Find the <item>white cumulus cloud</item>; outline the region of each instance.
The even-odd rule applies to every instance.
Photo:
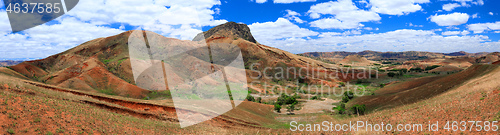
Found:
[[[306,22],[298,17],[299,16],[301,16],[301,14],[297,12],[290,10],[284,10],[287,12],[284,17],[290,20],[292,20],[298,23],[303,23]]]
[[[279,40],[291,38],[302,38],[306,37],[315,36],[319,34],[319,33],[309,30],[310,29],[301,28],[288,20],[284,18],[279,18],[274,22],[254,23],[248,26],[251,30],[251,32],[256,39],[258,41],[264,44],[273,44],[274,39],[275,40]]]
[[[451,3],[443,5],[442,9],[446,11],[451,11],[456,8],[459,7],[461,7],[461,5],[456,3]]]
[[[291,3],[306,2],[314,2],[317,0],[274,0],[274,3],[278,3],[287,4]]]
[[[500,30],[500,21],[498,21],[494,23],[481,23],[471,24],[467,26],[469,30],[474,32],[475,33],[483,33],[485,31],[496,30]]]
[[[440,26],[451,26],[460,25],[468,22],[469,17],[471,17],[468,14],[464,13],[451,13],[453,14],[437,15],[437,14],[430,17],[430,19],[433,23],[434,22]]]
[[[340,29],[351,29],[365,26],[360,22],[365,22],[378,21],[382,18],[376,13],[372,11],[367,11],[359,9],[351,0],[340,0],[333,2],[334,1],[326,2],[322,3],[311,6],[311,7],[308,13],[311,18],[319,18],[323,15],[333,15],[334,17],[323,18],[310,23],[311,26],[323,29],[333,29],[331,28]]]
[[[371,10],[376,12],[379,13],[391,15],[403,15],[422,10],[422,8],[419,4],[425,3],[429,3],[431,1],[427,0],[370,0],[370,5],[372,6]]]
[[[255,0],[256,3],[263,3],[267,2],[267,0]]]
[[[359,23],[353,22],[344,22],[334,18],[324,18],[326,19],[322,19],[311,22],[311,27],[315,27],[323,29],[352,29],[360,27],[363,27],[364,25]]]
[[[470,34],[470,32],[466,30],[462,31],[446,31],[441,33],[441,35],[449,36],[450,35],[460,35],[458,34],[462,35],[466,35]]]

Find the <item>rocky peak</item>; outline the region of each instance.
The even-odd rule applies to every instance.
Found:
[[[235,38],[241,38],[247,40],[251,42],[256,43],[256,41],[252,35],[250,31],[250,28],[245,24],[239,24],[235,22],[227,22],[227,23],[219,25],[205,32],[199,34],[192,40],[195,41],[199,41],[204,39],[209,38],[215,35],[224,37]]]

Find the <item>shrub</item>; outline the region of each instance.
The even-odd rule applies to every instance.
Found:
[[[343,87],[346,86],[344,82],[339,82],[338,84]]]
[[[382,88],[384,88],[386,85],[387,84],[381,83],[380,86]]]
[[[345,114],[346,110],[345,109],[345,103],[342,103],[338,106],[331,109],[336,110],[338,111],[338,114]]]
[[[407,73],[408,71],[408,69],[401,69],[400,71],[404,72],[402,73]]]
[[[274,103],[274,110],[278,112],[279,113],[281,113],[280,109],[281,111],[281,106],[280,105],[276,103],[275,105]]]
[[[345,96],[343,96],[342,99],[342,103],[347,103],[349,100],[349,98]]]
[[[349,100],[353,98],[354,98],[354,93],[350,91],[346,91],[345,93],[344,91],[344,95],[346,98],[347,96]]]
[[[255,101],[254,97],[250,95],[247,95],[246,100],[249,101]]]
[[[291,105],[287,107],[287,112],[292,113],[294,113],[292,112],[296,109],[295,108],[296,103],[295,103],[291,104]]]
[[[311,97],[311,100],[319,100],[319,97],[318,96],[315,96]]]
[[[256,101],[258,103],[262,103],[262,98],[260,97],[258,97]]]
[[[14,134],[15,133],[13,129],[9,129],[8,128],[7,133],[12,134]]]
[[[354,98],[354,93],[350,91],[345,91],[347,92],[344,92],[341,102],[343,103],[347,103],[348,102],[352,99]]]
[[[360,84],[364,82],[362,81],[364,80],[358,79],[356,80],[356,84]]]
[[[393,77],[397,74],[395,73],[390,72],[386,74],[390,77]]]

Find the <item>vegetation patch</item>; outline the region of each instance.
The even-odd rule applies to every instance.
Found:
[[[103,90],[98,90],[99,92],[107,95],[118,95],[111,89],[101,89]]]

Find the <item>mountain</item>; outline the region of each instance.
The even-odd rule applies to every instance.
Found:
[[[354,65],[357,66],[368,66],[376,62],[370,61],[364,57],[359,55],[349,55],[339,62],[340,63],[345,65],[349,65],[354,64],[353,67]]]
[[[241,50],[245,64],[245,69],[250,69],[252,65],[257,65],[252,69],[262,71],[269,67],[282,67],[286,69],[288,67],[307,67],[302,72],[311,72],[318,69],[327,70],[327,67],[334,67],[336,66],[305,57],[300,56],[275,48],[259,44],[253,37],[247,25],[228,22],[228,23],[217,26],[205,32],[201,33],[191,41],[168,38],[150,31],[129,31],[110,37],[94,39],[66,51],[40,60],[28,61],[9,67],[14,70],[33,80],[60,87],[86,91],[95,92],[134,98],[147,98],[151,91],[138,87],[137,84],[146,83],[156,83],[148,80],[154,80],[155,76],[143,76],[145,81],[136,83],[131,64],[129,45],[129,36],[138,36],[133,33],[144,33],[148,38],[149,42],[158,42],[158,49],[151,49],[153,54],[162,54],[161,50],[166,48],[162,45],[176,45],[174,49],[184,50],[195,48],[201,45],[200,40],[204,38],[206,43],[210,46],[222,46],[237,45]],[[337,81],[324,77],[313,77],[303,73],[306,81],[310,83],[328,82]],[[254,71],[246,70],[248,81],[251,82],[257,80],[263,82],[272,81],[273,79],[262,77],[253,80],[251,76],[258,76]],[[181,76],[194,75],[190,73],[198,73],[197,69],[192,69],[189,67],[177,67],[184,69],[190,69],[189,73],[175,73],[179,82]],[[181,58],[179,62],[192,61],[199,61],[203,62],[203,58],[192,56]],[[288,80],[293,79],[298,80],[299,73],[290,71],[291,75],[281,79]],[[276,73],[272,69],[270,73]],[[232,47],[226,47],[227,50]]]
[[[242,38],[253,43],[257,43],[250,31],[250,28],[245,24],[240,24],[233,22],[229,22],[222,25],[217,26],[205,32],[199,34],[192,40],[195,41],[199,41],[212,37],[217,37],[236,38]]]
[[[17,61],[8,60],[4,61],[0,61],[0,67],[9,66],[15,65],[20,63],[23,61]]]

